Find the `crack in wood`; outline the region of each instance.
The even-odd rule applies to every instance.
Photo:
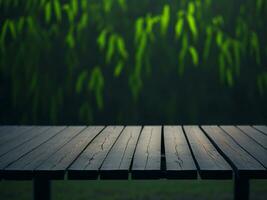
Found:
[[[149,152],[151,140],[152,140],[152,136],[153,128],[151,128],[149,140],[146,151],[147,158],[146,156],[146,161],[144,169],[146,169],[148,161],[149,156],[150,156]]]
[[[109,136],[110,135],[106,136],[100,146],[100,149],[102,149],[96,152],[89,158],[88,162],[85,166],[84,169],[86,169],[89,165],[90,167],[91,163],[94,159],[97,154],[104,151],[104,144],[106,143],[107,139]]]

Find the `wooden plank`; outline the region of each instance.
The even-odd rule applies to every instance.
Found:
[[[18,146],[32,139],[40,134],[49,128],[48,126],[35,126],[35,127],[28,131],[27,132],[27,133],[20,135],[17,137],[11,140],[10,140],[4,144],[0,146],[0,156],[1,156]]]
[[[166,170],[166,177],[169,179],[196,179],[197,177],[197,169],[195,164],[188,144],[181,126],[164,126],[164,146],[165,150]]]
[[[5,125],[0,125],[0,134],[1,132],[1,131],[5,129],[7,126]]]
[[[4,174],[6,174],[6,177],[9,177],[14,178],[12,177],[18,178],[22,177],[23,179],[32,178],[34,175],[34,170],[44,162],[64,145],[67,143],[83,130],[86,126],[70,126],[65,129],[54,137],[27,154],[22,157],[4,169]]]
[[[267,177],[266,169],[256,160],[247,152],[242,148],[227,134],[220,128],[217,126],[202,126],[203,129],[216,147],[219,149],[221,154],[231,163],[232,167],[234,167],[235,171],[238,175],[239,176],[250,178],[262,178]]]
[[[257,125],[253,126],[253,127],[260,131],[266,135],[267,135],[267,126],[261,125]]]
[[[128,179],[128,176],[132,159],[137,142],[141,131],[142,126],[127,126],[123,131],[114,145],[104,161],[102,166],[100,170],[100,177],[103,179]]]
[[[202,179],[231,179],[232,177],[232,170],[230,166],[224,159],[212,144],[202,131],[198,126],[184,126],[184,129],[187,137],[194,156],[198,166],[199,172],[200,175]]]
[[[1,142],[1,138],[4,136],[9,135],[15,132],[16,129],[17,131],[18,126],[12,126],[14,125],[10,126],[12,125],[8,126],[0,126],[1,127],[0,132],[0,140]]]
[[[22,134],[27,133],[27,131],[31,130],[34,127],[32,126],[11,126],[9,127],[2,132],[1,132],[0,136],[1,134],[0,141],[0,146],[17,137]]]
[[[0,138],[7,133],[6,130],[11,127],[17,127],[13,125],[1,125],[0,128]]]
[[[64,177],[65,171],[71,164],[75,159],[86,147],[99,133],[104,127],[102,126],[89,126],[78,135],[65,145],[58,151],[48,158],[45,162],[35,169],[36,173],[40,174],[47,178],[54,179],[63,179]]]
[[[48,129],[44,132],[33,139],[16,148],[4,155],[0,157],[0,170],[2,170],[6,167],[20,158],[31,151],[39,146],[57,134],[65,128],[64,126],[56,126]]]
[[[138,142],[134,156],[133,160],[132,171],[132,178],[135,179],[153,179],[160,178],[162,174],[161,173],[161,126],[144,126],[139,139]]]
[[[98,176],[99,170],[103,161],[107,155],[113,145],[123,129],[123,126],[108,126],[101,132],[79,156],[69,168],[68,171],[68,178],[71,179],[96,179]]]
[[[250,126],[239,126],[237,127],[241,130],[247,135],[253,139],[258,143],[264,147],[266,150],[267,148],[267,136],[261,132],[254,128]]]
[[[220,126],[222,129],[232,137],[234,141],[238,144],[245,150],[249,153],[266,168],[267,168],[267,150],[265,149],[255,141],[245,134],[239,129],[234,126]]]

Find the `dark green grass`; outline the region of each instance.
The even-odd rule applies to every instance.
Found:
[[[98,200],[132,200],[137,199],[139,200],[144,199],[148,200],[151,199],[156,200],[197,199],[214,199],[218,200],[223,199],[233,199],[233,181],[206,181],[202,180],[192,181],[184,180],[180,181],[162,180],[159,181],[53,181],[52,186],[52,195],[53,199],[57,199],[72,200],[72,199],[85,200],[91,199]],[[32,183],[29,181],[0,181],[0,200],[27,200],[32,198]],[[256,181],[252,180],[250,186],[250,195],[251,199],[263,200],[267,199],[267,181]]]

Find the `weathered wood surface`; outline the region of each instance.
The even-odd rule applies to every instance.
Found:
[[[142,179],[159,178],[161,175],[161,131],[162,127],[160,126],[144,126],[144,127],[141,133],[136,149],[133,160],[132,171],[132,178],[137,179]]]
[[[261,132],[256,129],[251,127],[252,126],[238,126],[238,128],[244,132],[246,134],[253,139],[258,143],[264,147],[266,150],[267,148],[267,136]]]
[[[89,126],[89,127],[85,129],[79,134],[75,137],[58,151],[56,152],[38,167],[37,167],[35,171],[37,171],[43,175],[51,177],[55,177],[64,178],[64,175],[65,171],[71,164],[74,160],[99,133],[104,127],[102,126]]]
[[[230,166],[224,159],[216,149],[198,126],[184,126],[184,129],[195,158],[198,164],[199,171],[200,175],[203,179],[228,179],[232,178],[232,170]]]
[[[12,175],[19,178],[21,177],[26,178],[31,177],[34,172],[35,169],[44,162],[64,145],[67,143],[84,129],[85,129],[85,126],[70,126],[65,129],[54,137],[41,145],[37,148],[33,150],[16,161],[7,167],[5,169],[6,173]]]
[[[15,139],[21,135],[21,134],[25,133],[33,128],[33,126],[9,126],[5,128],[0,132],[0,146],[4,145],[5,144],[11,140]]]
[[[123,179],[156,179],[160,178],[175,179],[190,179],[197,178],[198,171],[202,179],[231,179],[233,173],[239,178],[267,178],[267,143],[266,126],[166,126],[68,126],[0,126],[0,179],[31,179],[36,177],[47,179],[82,179]]]
[[[131,163],[135,148],[141,131],[141,126],[127,126],[123,131],[118,139],[114,145],[104,161],[102,166],[100,170],[101,176],[101,178],[106,179],[127,179],[129,174],[130,168]]]
[[[263,133],[267,135],[267,126],[259,125],[255,125],[257,126],[252,126]]]
[[[258,161],[239,145],[226,133],[222,129],[217,126],[202,126],[202,127],[209,137],[212,140],[214,145],[218,147],[218,148],[225,157],[232,165],[237,173],[241,176],[246,176],[250,178],[261,178],[266,176],[266,170],[263,165],[258,162]]]
[[[197,178],[197,169],[184,134],[181,126],[164,126],[164,146],[165,150],[166,168],[166,174],[167,178],[171,179],[182,178],[188,179],[193,178],[191,179]]]
[[[122,131],[123,130],[123,126],[107,126],[101,133],[101,134],[92,141],[88,147],[84,150],[70,167],[68,170],[68,177],[71,179],[96,179],[98,176],[100,167],[112,146]]]
[[[33,150],[54,136],[65,128],[66,127],[60,126],[56,126],[58,127],[52,127],[47,130],[33,139],[14,149],[10,151],[4,155],[0,157],[0,170],[2,170],[6,167],[14,162],[20,158]]]
[[[267,150],[260,145],[255,141],[245,134],[239,129],[234,126],[221,126],[222,129],[232,137],[234,141],[238,144],[244,149],[251,155],[266,168],[267,168]]]
[[[28,131],[27,130],[25,134],[22,134],[18,136],[13,140],[6,141],[5,143],[0,146],[0,156],[4,155],[4,154],[18,146],[32,139],[40,134],[49,128],[48,126],[42,126],[44,127],[39,126],[41,127],[34,127]]]

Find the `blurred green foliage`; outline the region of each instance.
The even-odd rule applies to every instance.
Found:
[[[267,1],[263,0],[232,1],[228,0],[184,0],[174,1],[166,0],[157,2],[149,0],[138,1],[130,0],[29,0],[25,1],[13,0],[0,0],[0,66],[1,92],[9,110],[1,114],[2,121],[37,122],[43,119],[56,123],[65,113],[74,117],[65,121],[74,121],[91,123],[95,121],[97,113],[106,114],[110,111],[102,112],[110,96],[125,95],[129,96],[133,103],[140,101],[140,95],[142,91],[150,93],[145,89],[145,79],[153,79],[153,74],[159,67],[171,73],[175,71],[177,78],[182,78],[187,70],[191,68],[211,68],[217,74],[223,87],[234,87],[243,74],[244,69],[248,64],[253,70],[253,86],[261,96],[266,95],[267,87],[267,72],[266,68],[267,46]],[[124,92],[112,92],[115,87],[121,87]],[[123,118],[118,110],[117,115],[119,120]],[[122,109],[126,110],[129,106],[125,105]],[[10,116],[5,119],[7,112]]]

